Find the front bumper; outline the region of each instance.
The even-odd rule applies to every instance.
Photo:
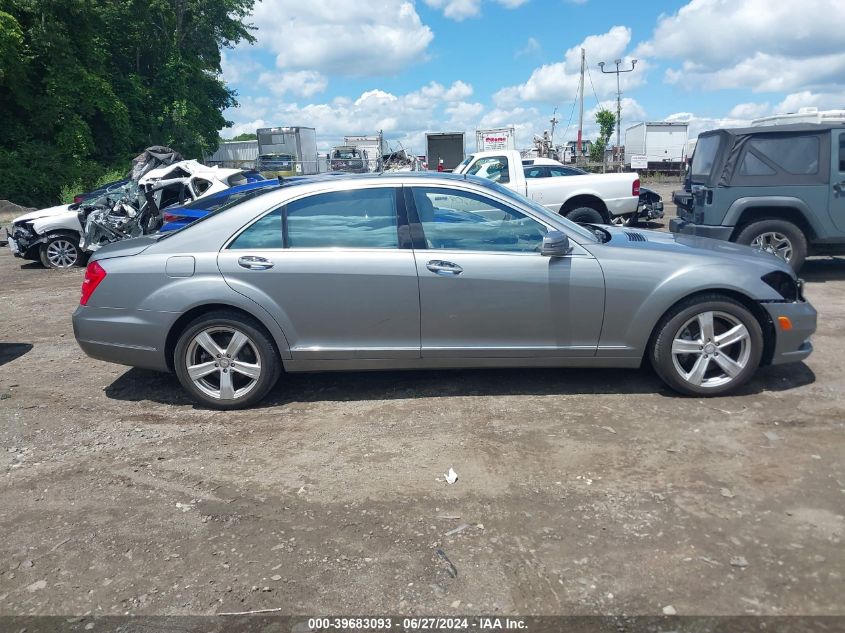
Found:
[[[665,216],[663,201],[640,205],[637,210],[637,218],[643,220],[647,221],[661,219]]]
[[[734,229],[732,226],[720,226],[695,224],[679,217],[670,219],[669,230],[673,233],[718,239],[725,241],[729,241]]]
[[[802,301],[788,303],[762,303],[762,307],[767,311],[775,325],[776,336],[775,347],[771,363],[773,365],[802,361],[812,353],[813,349],[810,338],[816,330],[817,322],[817,312],[810,303]],[[784,330],[779,325],[779,317],[787,317],[792,324],[792,329]]]
[[[30,237],[18,232],[12,233],[6,228],[6,234],[7,246],[12,254],[17,258],[34,259],[38,259],[38,251],[41,241],[38,237]]]

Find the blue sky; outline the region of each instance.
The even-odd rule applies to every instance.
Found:
[[[845,108],[845,14],[836,0],[804,0],[798,4],[781,0],[712,0],[631,2],[574,0],[266,0],[257,3],[251,22],[256,25],[257,44],[224,51],[223,76],[238,93],[240,106],[225,113],[235,126],[222,132],[225,137],[267,125],[302,125],[316,127],[320,148],[327,148],[345,134],[374,133],[382,128],[390,142],[421,153],[425,131],[465,130],[471,137],[476,128],[515,124],[519,146],[529,146],[533,135],[546,129],[555,106],[560,122],[556,140],[574,139],[575,121],[569,122],[577,89],[580,46],[585,48],[592,82],[588,78],[585,99],[585,134],[595,136],[594,114],[598,103],[615,109],[615,77],[601,74],[597,62],[638,58],[636,70],[623,76],[623,128],[642,120],[688,120],[692,134],[721,125],[741,125],[756,117],[806,107]]]

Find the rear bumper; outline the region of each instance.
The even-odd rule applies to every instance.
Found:
[[[810,338],[817,328],[817,313],[811,304],[804,302],[794,302],[792,303],[762,303],[763,308],[769,313],[775,326],[776,340],[774,352],[771,363],[773,365],[802,361],[812,353],[813,349]],[[781,315],[786,317],[792,322],[792,330],[784,331],[778,324],[778,319]]]
[[[169,371],[165,353],[166,334],[179,315],[174,313],[90,307],[79,305],[72,317],[74,335],[81,349],[89,356],[96,359],[114,363],[163,371]]]
[[[671,219],[669,225],[669,230],[673,233],[718,239],[725,241],[729,241],[734,229],[732,226],[720,226],[695,224],[681,218],[677,217]]]

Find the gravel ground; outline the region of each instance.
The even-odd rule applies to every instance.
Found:
[[[270,608],[298,614],[356,613],[659,614],[668,606],[679,614],[843,614],[845,473],[843,469],[845,260],[813,260],[806,266],[807,295],[821,312],[815,352],[805,364],[765,369],[739,396],[690,400],[668,392],[649,370],[546,370],[353,373],[285,376],[264,405],[248,412],[210,412],[192,406],[171,376],[102,363],[83,356],[74,341],[69,317],[78,299],[82,271],[54,272],[14,259],[4,249],[0,256],[0,614],[202,614]],[[442,475],[452,466],[460,478],[449,486]]]

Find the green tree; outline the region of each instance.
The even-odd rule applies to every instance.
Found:
[[[605,149],[607,148],[609,140],[613,133],[616,123],[616,117],[612,111],[602,108],[596,112],[595,118],[596,122],[599,126],[599,134],[598,138],[591,148],[591,160],[595,162],[604,162]]]
[[[253,133],[243,133],[236,136],[228,140],[235,141],[242,141],[257,140],[257,134]]]
[[[0,197],[36,207],[58,201],[62,187],[77,183],[87,188],[112,167],[128,170],[128,160],[149,144],[169,145],[187,157],[198,157],[217,148],[218,130],[229,125],[221,113],[236,103],[235,94],[221,79],[220,48],[254,40],[245,21],[255,0],[41,0],[4,0],[0,18],[0,155]]]

